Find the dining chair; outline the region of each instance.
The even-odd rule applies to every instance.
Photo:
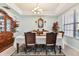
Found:
[[[48,46],[52,46],[52,50],[53,48],[55,55],[56,53],[56,47],[55,49],[56,45],[56,41],[57,33],[56,33],[50,32],[52,33],[47,33],[46,36],[46,56],[47,54],[47,50],[48,52],[47,48]]]
[[[24,33],[25,37],[25,42],[26,48],[25,49],[25,53],[29,52],[27,51],[30,46],[31,49],[29,50],[35,50],[36,53],[36,44],[35,43],[36,39],[35,35],[36,37],[35,33],[27,32],[28,33]]]

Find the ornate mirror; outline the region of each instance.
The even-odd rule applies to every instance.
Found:
[[[44,22],[42,18],[39,18],[38,21],[38,28],[43,28],[44,24]]]

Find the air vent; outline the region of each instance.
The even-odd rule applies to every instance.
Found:
[[[10,8],[6,6],[1,6],[6,9],[10,9]]]

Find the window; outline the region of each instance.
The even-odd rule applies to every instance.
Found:
[[[76,26],[76,38],[79,38],[79,11],[76,11],[76,24],[75,22]]]
[[[63,30],[64,32],[64,16],[61,16],[59,20],[63,21],[61,23],[61,27],[60,27],[62,32]]]
[[[64,18],[64,27],[65,35],[68,36],[73,37],[74,35],[74,27],[73,29],[74,25],[74,17],[73,19],[74,13],[72,12],[67,14],[66,14]]]
[[[65,14],[62,18],[63,21],[62,22],[63,26],[62,26],[64,29],[65,35],[68,36],[72,37],[79,38],[79,11],[73,10],[73,12],[70,11],[70,13]]]

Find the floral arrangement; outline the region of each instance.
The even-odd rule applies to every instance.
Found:
[[[17,27],[19,27],[19,24],[16,23],[19,22],[15,20],[14,22],[13,20],[13,32],[16,32]]]
[[[57,21],[53,23],[53,27],[52,28],[53,32],[58,32],[59,28],[58,23]]]

